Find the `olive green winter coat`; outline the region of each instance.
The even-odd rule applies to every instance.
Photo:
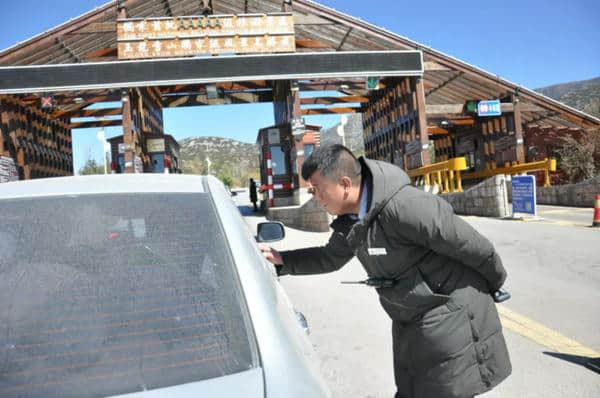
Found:
[[[408,176],[400,169],[388,163],[360,158],[364,177],[368,185],[368,211],[364,219],[357,222],[355,217],[348,215],[337,217],[332,224],[333,234],[325,246],[281,252],[284,263],[277,271],[281,274],[315,274],[336,271],[354,256],[358,257],[369,277],[378,277],[396,280],[395,287],[377,289],[381,304],[393,321],[394,364],[399,397],[471,397],[491,389],[511,373],[511,366],[497,311],[490,293],[502,285],[507,275],[492,244],[465,221],[455,215],[450,205],[443,199],[410,186]]]

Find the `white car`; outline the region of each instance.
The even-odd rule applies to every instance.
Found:
[[[237,208],[217,178],[182,175],[142,174],[53,178],[0,184],[0,397],[22,397],[245,397],[319,398],[331,396],[318,370],[316,355],[305,332],[305,326],[278,283],[273,267],[263,259]],[[268,241],[282,238],[283,228],[276,223],[265,223],[258,235]]]

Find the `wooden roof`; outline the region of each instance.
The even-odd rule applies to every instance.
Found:
[[[600,127],[600,120],[498,76],[377,26],[309,0],[211,0],[214,14],[268,13],[286,11],[292,11],[294,15],[297,51],[366,51],[389,50],[422,50],[425,63],[424,75],[427,105],[454,105],[463,104],[468,100],[506,98],[512,95],[518,95],[524,110],[522,116],[525,123],[542,127],[579,128],[587,129]],[[116,61],[117,38],[116,34],[117,6],[120,1],[114,0],[83,15],[0,52],[0,66],[60,64]],[[129,18],[198,15],[202,13],[202,2],[198,0],[123,0]]]

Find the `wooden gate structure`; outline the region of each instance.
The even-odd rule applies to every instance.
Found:
[[[73,174],[71,129],[123,125],[125,170],[134,173],[136,163],[147,169],[150,161],[145,138],[164,135],[162,108],[260,102],[273,102],[276,125],[295,122],[304,115],[362,113],[366,155],[410,169],[464,155],[471,171],[499,168],[508,163],[531,161],[550,154],[551,145],[531,151],[542,131],[554,137],[563,134],[582,134],[600,127],[600,120],[433,49],[352,16],[308,0],[116,0],[0,52],[0,158],[12,160],[21,179]],[[478,115],[477,106],[483,100],[497,100],[500,113],[493,116]],[[99,108],[91,105],[117,101],[121,106]],[[308,91],[328,92],[316,98],[302,97]]]

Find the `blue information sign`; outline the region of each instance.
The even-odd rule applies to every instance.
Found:
[[[478,103],[477,110],[478,116],[501,116],[501,105],[499,100],[488,100],[486,101],[479,101]]]
[[[536,215],[536,194],[535,177],[529,175],[525,176],[512,176],[512,199],[513,213],[523,213]]]

